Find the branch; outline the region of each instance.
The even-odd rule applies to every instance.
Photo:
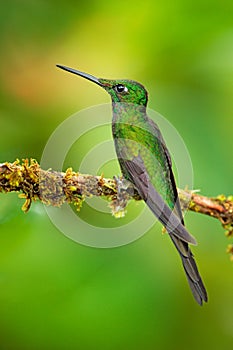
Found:
[[[140,200],[141,198],[131,183],[122,178],[117,178],[109,179],[102,176],[95,176],[73,172],[72,168],[67,169],[66,172],[59,172],[51,170],[45,170],[41,169],[39,164],[34,160],[24,159],[21,164],[18,159],[13,163],[4,162],[0,164],[0,192],[20,192],[19,197],[26,199],[21,209],[25,212],[29,211],[32,201],[40,200],[44,204],[60,207],[65,202],[74,204],[79,211],[86,197],[98,196],[105,197],[109,202],[112,213],[115,217],[121,217],[125,215],[127,203],[131,199]],[[233,237],[233,196],[227,197],[223,195],[211,198],[198,194],[193,191],[183,190],[178,190],[182,209],[192,211],[213,217],[219,220],[226,231],[226,236]],[[233,244],[228,246],[227,251],[232,254],[233,261]]]

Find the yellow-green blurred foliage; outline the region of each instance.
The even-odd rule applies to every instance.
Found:
[[[10,0],[1,4],[0,15],[0,92],[1,96],[0,119],[1,130],[0,145],[0,162],[12,161],[16,158],[31,157],[39,160],[47,140],[55,128],[67,117],[78,110],[96,104],[109,102],[109,97],[96,85],[56,69],[55,63],[64,64],[105,78],[127,78],[139,81],[147,87],[150,99],[149,106],[164,115],[177,129],[186,143],[193,163],[195,179],[194,186],[207,195],[232,194],[232,124],[233,33],[232,29],[233,1],[160,1],[122,1],[92,0],[80,1]],[[161,226],[157,225],[138,241],[123,247],[112,249],[95,249],[80,245],[63,236],[52,224],[38,202],[27,215],[20,211],[22,201],[14,194],[9,195],[1,194],[0,217],[0,349],[7,349],[154,349],[231,349],[233,342],[233,315],[232,299],[233,287],[232,264],[225,252],[228,243],[218,222],[206,217],[194,214],[186,215],[187,226],[199,242],[195,255],[209,294],[209,303],[201,309],[194,301],[188,287],[178,256],[167,237],[161,235]],[[89,135],[80,147],[80,155],[89,142],[94,142],[96,136]],[[114,176],[118,167],[106,166],[107,176]],[[102,215],[94,217],[101,227]],[[109,226],[114,225],[114,219],[109,215]],[[129,215],[133,215],[134,205],[129,208]],[[84,207],[84,217],[88,209]]]

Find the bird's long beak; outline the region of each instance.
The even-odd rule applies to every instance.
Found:
[[[56,66],[59,68],[69,72],[80,76],[97,84],[101,86],[103,86],[99,80],[99,79],[89,74],[76,70],[72,68],[67,67],[62,65],[57,64]]]

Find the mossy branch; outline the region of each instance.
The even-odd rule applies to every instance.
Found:
[[[109,205],[115,217],[119,217],[124,216],[126,206],[130,199],[140,200],[140,196],[129,182],[121,178],[115,178],[111,179],[98,176],[76,173],[70,168],[63,172],[54,171],[50,169],[46,170],[41,169],[39,164],[34,160],[25,159],[21,163],[18,159],[13,163],[6,162],[0,164],[0,192],[20,192],[19,197],[26,199],[21,209],[25,212],[29,211],[32,201],[39,200],[46,205],[61,206],[64,202],[73,203],[79,211],[86,197],[97,196],[105,197],[109,201]],[[219,220],[226,231],[226,236],[233,237],[233,196],[228,197],[221,195],[211,198],[199,194],[194,191],[183,190],[179,190],[179,197],[183,209],[201,213],[215,218]],[[233,260],[233,245],[228,245],[228,251],[231,255]]]

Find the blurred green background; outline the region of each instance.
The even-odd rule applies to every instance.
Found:
[[[109,102],[109,96],[95,85],[56,69],[55,63],[64,64],[105,78],[128,78],[142,82],[149,90],[149,106],[168,118],[182,136],[190,153],[194,170],[194,188],[199,188],[205,195],[232,194],[232,124],[233,32],[232,23],[233,1],[153,1],[79,1],[11,0],[1,4],[0,19],[0,41],[1,63],[0,70],[1,120],[0,161],[13,161],[17,158],[33,157],[39,161],[47,140],[55,128],[67,117],[78,110],[97,104]],[[233,338],[232,297],[233,289],[232,264],[225,252],[228,242],[219,223],[213,219],[189,213],[185,216],[187,225],[200,244],[193,250],[209,293],[209,303],[202,308],[195,303],[190,292],[177,254],[166,236],[161,236],[161,226],[157,225],[140,239],[129,245],[113,249],[96,249],[80,245],[68,239],[53,226],[40,203],[34,204],[26,216],[20,209],[22,202],[15,194],[0,194],[0,349],[123,349],[228,349],[232,347]],[[106,167],[106,176],[116,175],[116,167]],[[109,227],[116,225],[116,220],[106,213]],[[85,143],[79,145],[81,153],[88,142],[88,135]],[[133,216],[134,207],[132,203],[127,214]],[[83,213],[88,213],[89,208],[84,206]],[[104,218],[100,214],[99,225]]]

